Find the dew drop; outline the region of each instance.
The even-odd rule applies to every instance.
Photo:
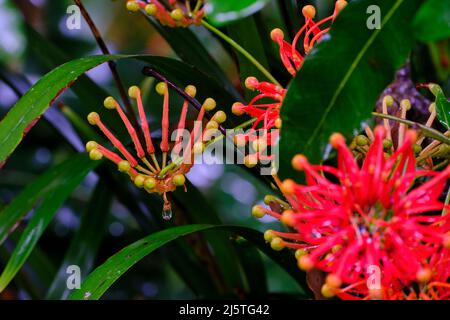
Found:
[[[170,220],[171,220],[172,216],[172,211],[171,207],[168,207],[164,206],[162,213],[162,218],[167,221]]]

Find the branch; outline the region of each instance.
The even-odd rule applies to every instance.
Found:
[[[136,115],[132,107],[126,91],[116,67],[116,63],[113,61],[109,61],[108,64],[114,79],[116,85],[118,89],[125,107],[128,114],[131,118],[133,125],[137,125]],[[81,0],[73,0],[79,8],[93,35],[103,54],[110,55],[110,52],[99,31],[86,9],[83,4]]]

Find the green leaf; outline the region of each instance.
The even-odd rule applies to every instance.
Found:
[[[239,261],[236,252],[231,243],[228,235],[221,232],[212,231],[205,233],[205,239],[209,242],[216,261],[227,286],[228,293],[233,294],[235,288],[244,288],[240,268]],[[218,225],[223,223],[220,219],[216,210],[201,193],[197,188],[187,181],[186,185],[188,192],[178,190],[174,193],[174,197],[180,202],[189,219],[193,223],[202,223]],[[204,214],[206,211],[208,214]]]
[[[4,289],[14,277],[29,256],[41,236],[59,208],[73,191],[81,182],[90,170],[94,168],[98,163],[90,160],[85,154],[80,154],[75,156],[63,163],[49,170],[33,182],[22,192],[4,209],[0,213],[0,244],[5,240],[7,236],[27,213],[35,207],[35,212],[24,231],[12,255],[5,268],[0,276],[0,293]]]
[[[82,277],[86,276],[92,269],[101,241],[105,234],[107,221],[112,200],[112,194],[105,183],[99,182],[92,195],[88,206],[81,218],[81,222],[80,226],[72,240],[69,248],[66,253],[62,264],[58,271],[57,275],[47,292],[46,299],[57,300],[67,298],[70,292],[66,285],[67,277],[67,267],[71,265],[76,265],[80,267]]]
[[[397,0],[393,1],[375,0],[357,0],[350,3],[340,14],[333,25],[329,34],[323,38],[306,58],[303,66],[289,87],[281,112],[284,127],[281,131],[280,156],[281,175],[293,177],[297,174],[291,169],[290,161],[295,154],[304,153],[312,163],[319,163],[326,155],[326,149],[330,135],[336,131],[350,136],[355,129],[359,129],[362,121],[368,119],[382,90],[393,80],[396,70],[404,63],[413,44],[412,33],[410,26],[410,18],[414,13],[419,1]],[[378,5],[381,10],[381,20],[380,29],[369,30],[366,23],[369,16],[366,11],[370,5]]]
[[[239,20],[252,15],[262,9],[270,0],[229,0],[225,1],[221,0],[209,0],[205,5],[205,10],[208,18],[214,25],[219,26],[223,26],[234,21]]]
[[[240,262],[241,260],[242,267],[246,277],[247,283],[250,293],[250,297],[259,297],[263,296],[267,294],[268,288],[266,270],[263,260],[259,251],[256,247],[244,239],[237,239],[235,246]],[[256,269],[255,266],[259,266]]]
[[[442,0],[426,0],[418,11],[413,21],[414,33],[417,39],[426,42],[430,42],[450,38],[450,1]]]
[[[107,291],[109,287],[129,269],[138,262],[149,254],[171,241],[183,236],[196,232],[203,231],[210,229],[223,229],[240,235],[252,242],[256,241],[261,249],[265,250],[274,261],[285,264],[288,251],[280,252],[273,251],[270,247],[265,244],[261,246],[264,242],[262,234],[254,230],[243,227],[223,226],[218,226],[199,224],[201,225],[186,225],[164,230],[150,235],[126,247],[111,257],[104,263],[95,269],[83,282],[80,289],[75,291],[70,295],[69,299],[74,300],[88,299],[97,300]],[[300,272],[296,266],[294,257],[290,255],[291,260],[289,266],[285,266],[287,270],[304,284],[304,274]],[[284,257],[279,256],[284,254]]]
[[[14,281],[17,285],[23,287],[28,293],[32,299],[42,299],[45,295],[45,293],[50,285],[56,272],[56,269],[47,255],[38,245],[35,248],[28,258],[24,268],[18,274],[15,278]],[[19,227],[13,232],[2,246],[0,246],[0,255],[1,265],[6,265],[14,248],[18,242],[23,229]]]
[[[442,125],[448,130],[450,130],[450,102],[445,95],[441,87],[437,85],[432,85],[433,87],[432,91],[436,98],[435,102],[436,106],[437,117]]]
[[[257,26],[254,18],[248,17],[229,26],[227,28],[229,35],[233,40],[240,44],[267,69],[269,68],[267,58],[264,51],[263,42],[258,32]],[[265,76],[247,59],[239,53],[236,53],[239,64],[239,75],[242,83],[244,84],[246,77],[253,76],[259,79],[265,79]],[[246,99],[250,100],[256,93],[246,90]]]
[[[55,69],[46,75],[30,88],[7,114],[4,119],[0,122],[0,167],[19,144],[27,132],[40,117],[44,111],[48,108],[52,101],[83,73],[96,66],[107,61],[111,60],[111,56],[91,56],[93,57],[79,59],[68,62]]]
[[[168,229],[152,234],[126,247],[111,257],[104,263],[95,269],[83,282],[80,289],[73,291],[69,298],[72,300],[89,299],[98,300],[114,282],[130,268],[146,256],[169,242],[186,235],[211,228],[211,225],[187,225],[184,226]]]

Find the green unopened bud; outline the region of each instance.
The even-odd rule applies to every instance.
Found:
[[[277,202],[277,198],[275,196],[271,195],[266,195],[264,198],[264,203],[267,205],[269,205],[274,202]]]
[[[97,149],[98,145],[98,143],[94,141],[90,141],[86,143],[86,150],[87,152],[91,152],[92,150]]]
[[[383,142],[383,148],[386,150],[391,149],[393,145],[393,144],[392,140],[388,139],[384,139]]]
[[[129,162],[125,160],[124,160],[120,162],[119,162],[118,166],[118,170],[121,172],[129,172],[131,170],[131,166]]]
[[[281,250],[285,247],[284,242],[280,237],[274,237],[271,241],[271,248],[276,251],[280,251]]]
[[[410,110],[411,108],[411,103],[409,99],[403,99],[400,103],[400,107],[403,109]]]
[[[145,6],[145,11],[148,15],[153,16],[157,13],[158,9],[156,5],[154,4],[149,4]]]
[[[216,102],[215,100],[211,98],[207,98],[203,104],[203,108],[207,111],[209,111],[213,110],[216,106]]]
[[[103,154],[99,151],[96,149],[94,149],[90,151],[89,154],[90,159],[97,161],[97,160],[101,160],[103,158]]]
[[[126,6],[128,11],[133,12],[137,12],[139,9],[139,5],[136,1],[132,0],[131,0],[127,2]]]
[[[137,98],[140,94],[140,88],[137,86],[131,86],[128,91],[128,94],[131,98],[136,99],[137,99]]]
[[[432,83],[428,84],[428,87],[431,92],[434,96],[437,96],[441,91],[442,93],[442,90],[440,86],[436,84]]]
[[[259,205],[254,205],[252,209],[252,216],[259,219],[259,218],[263,218],[265,215],[265,211],[263,207]]]
[[[421,146],[417,144],[413,144],[413,149],[415,154],[419,154],[422,150],[422,146]]]
[[[196,95],[197,91],[196,87],[192,85],[188,85],[185,89],[185,91],[190,97],[194,98]]]
[[[299,257],[301,257],[307,254],[308,252],[306,250],[302,249],[297,249],[295,252],[295,257],[297,260],[301,258]]]
[[[360,146],[365,146],[369,144],[370,142],[369,138],[364,135],[358,135],[355,140],[357,145]]]
[[[180,187],[178,186],[183,186],[185,184],[186,180],[184,175],[182,174],[178,174],[174,176],[172,181],[175,186]]]
[[[104,100],[104,104],[105,108],[110,109],[115,109],[116,107],[116,103],[117,103],[115,99],[114,98],[110,96],[111,97],[108,97]]]
[[[219,127],[219,123],[213,120],[212,120],[208,122],[206,126],[206,129],[218,129]]]
[[[244,162],[245,166],[249,167],[247,168],[252,168],[256,166],[257,162],[257,156],[255,155],[247,155],[246,157],[245,155]]]
[[[180,9],[179,8],[174,10],[170,13],[170,14],[172,18],[176,21],[181,21],[184,16],[184,12]]]
[[[264,232],[264,237],[265,241],[269,242],[272,241],[272,240],[275,236],[274,232],[272,232],[274,231],[269,229]]]
[[[220,110],[216,112],[212,119],[218,123],[220,124],[225,122],[227,117],[226,116],[225,112],[221,110]]]
[[[99,114],[95,112],[91,112],[87,117],[88,122],[92,125],[96,125],[98,121],[100,118]]]
[[[144,186],[145,178],[143,175],[137,175],[134,180],[134,183],[137,187],[142,188]]]
[[[155,178],[150,177],[145,180],[144,185],[145,189],[151,190],[151,189],[155,188],[155,187],[157,183]]]
[[[167,88],[167,84],[165,82],[161,82],[156,85],[156,92],[160,95],[164,95],[166,92]]]
[[[386,95],[383,99],[383,100],[385,103],[387,107],[391,107],[394,103],[394,100],[392,96],[390,95]]]

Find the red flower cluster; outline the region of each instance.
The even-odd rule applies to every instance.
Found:
[[[145,11],[149,15],[154,17],[163,25],[171,27],[187,27],[191,25],[200,25],[204,15],[203,0],[197,0],[195,6],[191,6],[191,1],[187,1],[169,0],[165,2],[162,0],[151,0],[147,1],[139,0],[131,0],[127,2],[127,9],[130,11],[135,12],[141,9]]]
[[[281,60],[283,64],[290,74],[294,77],[304,62],[304,56],[308,54],[315,43],[319,41],[330,29],[330,24],[334,21],[338,14],[348,3],[344,0],[337,0],[334,11],[332,15],[317,22],[313,20],[316,14],[316,9],[311,5],[303,6],[302,13],[305,20],[305,24],[296,34],[292,43],[285,42],[283,30],[277,28],[271,31],[271,39],[278,44]],[[268,130],[281,127],[280,110],[287,90],[275,84],[267,82],[260,82],[254,77],[248,77],[245,82],[247,89],[252,90],[256,90],[259,94],[246,105],[237,102],[233,107],[233,113],[237,115],[247,114],[256,119],[253,129],[259,126],[264,130]],[[298,43],[303,35],[303,53],[297,49]],[[271,144],[276,143],[276,139],[270,139]],[[250,132],[248,140],[252,140]]]
[[[88,122],[92,125],[96,125],[109,140],[121,155],[114,152],[94,141],[87,142],[86,148],[92,160],[99,160],[104,157],[116,164],[121,172],[127,173],[136,186],[144,189],[150,193],[158,193],[164,195],[165,210],[171,209],[165,193],[173,191],[178,187],[185,185],[185,175],[193,165],[194,153],[201,152],[206,130],[217,127],[227,119],[224,111],[218,111],[203,129],[202,122],[207,111],[213,110],[216,106],[216,102],[210,98],[206,99],[197,117],[194,127],[190,132],[189,141],[184,141],[183,132],[185,128],[189,102],[185,99],[178,124],[176,138],[172,148],[169,139],[169,111],[170,97],[167,83],[161,82],[156,87],[156,91],[163,96],[162,139],[159,147],[162,153],[160,162],[157,158],[156,149],[151,134],[141,95],[140,89],[136,86],[130,87],[129,96],[136,100],[140,123],[139,129],[134,127],[117,101],[112,97],[105,98],[104,105],[107,109],[116,110],[127,130],[134,146],[136,153],[135,155],[128,151],[124,144],[105,126],[98,113],[93,112],[88,115]],[[196,88],[191,85],[186,87],[185,92],[193,98],[196,94]],[[170,159],[173,150],[178,159]],[[144,144],[142,143],[138,132],[143,136]]]
[[[449,298],[450,286],[447,282],[450,271],[449,251],[450,247],[450,215],[445,214],[447,207],[439,200],[450,176],[450,166],[440,172],[417,169],[413,146],[417,139],[415,131],[407,131],[401,145],[390,155],[383,151],[384,128],[380,126],[374,129],[374,139],[361,166],[357,162],[341,134],[334,134],[329,141],[337,151],[338,168],[322,165],[311,165],[302,154],[293,158],[293,167],[305,173],[306,185],[300,185],[289,179],[279,184],[289,203],[289,208],[281,214],[257,205],[253,211],[255,216],[272,215],[297,232],[287,232],[267,231],[265,236],[275,250],[285,247],[295,248],[299,267],[304,270],[319,269],[329,273],[321,293],[328,297],[336,295],[344,299],[382,298],[387,299],[414,298]],[[373,280],[370,269],[379,270],[380,279],[372,286],[368,283]],[[411,291],[405,295],[405,290]]]

